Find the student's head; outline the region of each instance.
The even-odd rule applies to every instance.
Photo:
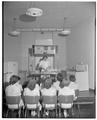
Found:
[[[45,60],[46,61],[48,57],[45,55],[44,57],[43,55],[43,60]]]
[[[68,87],[70,83],[70,80],[68,79],[63,79],[61,83],[60,82],[60,87],[63,88],[64,87]]]
[[[31,89],[29,90],[34,90],[36,83],[36,81],[34,80],[30,80],[28,83],[27,88]]]
[[[75,82],[76,80],[75,75],[70,75],[69,78],[70,81]]]
[[[67,79],[67,71],[63,70],[61,70],[62,76],[63,74],[63,79]]]
[[[12,75],[10,78],[10,80],[9,84],[11,85],[12,83],[12,85],[20,81],[20,77],[16,75]]]
[[[48,77],[45,81],[44,86],[47,90],[48,89],[50,88],[52,84],[52,80],[49,78]]]
[[[47,60],[48,56],[47,57],[47,53],[43,53],[43,56],[42,60]]]
[[[57,80],[61,82],[63,80],[63,76],[61,72],[57,74]]]

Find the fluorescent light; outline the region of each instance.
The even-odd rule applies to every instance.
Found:
[[[20,35],[20,31],[14,30],[15,31],[11,31],[11,32],[7,34],[14,37],[18,37],[16,36]]]
[[[66,36],[70,34],[72,32],[68,29],[66,29],[62,31],[58,34],[61,36]]]

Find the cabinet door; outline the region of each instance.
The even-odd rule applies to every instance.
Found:
[[[16,62],[8,62],[8,72],[12,72],[12,73],[17,75],[18,73],[18,63]]]

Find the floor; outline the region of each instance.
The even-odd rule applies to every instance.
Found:
[[[95,105],[80,105],[80,118],[95,118]],[[76,107],[74,107],[74,113],[73,117],[70,118],[79,118],[79,116],[78,111]],[[11,114],[10,112],[8,118],[17,118],[17,112],[12,112]],[[1,117],[5,118],[6,111],[6,107],[4,107],[3,110],[3,116]],[[51,118],[55,117],[53,112],[53,115],[51,111],[49,118],[50,116]],[[31,118],[31,114],[30,113],[26,116],[29,118]],[[21,115],[21,118],[24,118],[23,112]],[[42,117],[41,115],[40,119]]]
[[[70,116],[72,118],[95,118],[95,113],[96,109],[95,104],[92,104],[88,105],[80,105],[80,115],[79,117],[77,106],[73,107],[74,108],[73,111],[74,113],[72,117]],[[83,92],[80,92],[80,95],[78,96],[82,97],[83,96],[89,98],[87,97],[94,98],[94,94],[95,96],[94,91],[90,91],[88,92],[84,92],[84,95]],[[6,116],[5,117],[6,113],[7,107],[5,103],[5,99],[3,99],[2,110],[2,117],[5,118]],[[15,112],[14,112],[11,113],[11,111],[8,117],[9,118],[17,118],[17,111]],[[51,111],[50,114],[49,118],[50,117],[51,118],[55,118],[55,113]],[[28,118],[32,118],[31,114],[30,113],[28,114],[27,115]],[[21,118],[24,118],[23,109],[22,111]],[[41,118],[43,117],[41,113],[40,119]]]

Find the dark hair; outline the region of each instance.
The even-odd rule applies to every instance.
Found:
[[[34,89],[36,85],[36,81],[34,80],[30,80],[28,83],[27,87],[31,90],[35,90]]]
[[[9,84],[11,85],[12,83],[12,85],[19,81],[20,79],[20,77],[16,75],[12,75],[10,78],[10,80]]]
[[[22,84],[23,89],[26,88],[29,82],[30,81],[24,81],[23,86]]]
[[[45,53],[44,51],[43,56],[40,60],[40,61],[44,59],[44,58],[48,58],[46,51]]]
[[[58,73],[57,76],[57,80],[61,82],[63,80],[63,76],[62,73]]]
[[[46,56],[45,54],[39,61],[45,60],[44,59],[44,58],[48,58],[47,54]]]
[[[75,75],[70,75],[69,78],[70,81],[75,82],[76,80]]]
[[[47,89],[49,89],[50,88],[52,84],[52,80],[49,78],[47,78],[44,83],[44,87]]]

